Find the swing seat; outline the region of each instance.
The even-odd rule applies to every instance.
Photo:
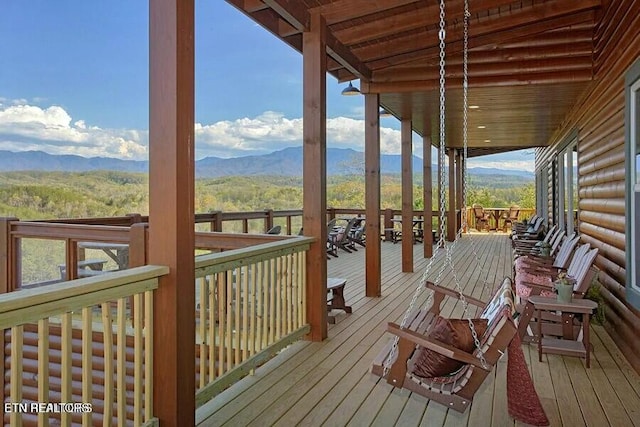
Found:
[[[467,302],[483,309],[480,318],[487,321],[474,320],[474,324],[482,325],[486,322],[486,330],[481,334],[481,326],[476,327],[481,348],[486,362],[484,367],[478,356],[479,352],[474,345],[472,350],[466,351],[448,344],[429,335],[438,323],[438,316],[442,302],[445,296],[460,298],[459,294],[451,289],[443,288],[427,282],[427,287],[434,290],[434,300],[430,309],[417,311],[410,319],[409,326],[403,329],[391,322],[386,330],[399,337],[395,360],[391,360],[386,381],[396,387],[410,390],[460,412],[464,412],[471,402],[475,393],[504,352],[517,332],[512,319],[515,307],[511,279],[506,277],[489,302],[485,304],[474,298],[464,295]],[[461,363],[462,367],[455,371],[445,375],[427,378],[419,376],[415,372],[424,372],[424,366],[418,367],[420,363],[429,362],[437,359],[441,355]],[[371,370],[373,374],[383,377],[385,361],[392,350],[393,342],[390,342],[375,359]],[[423,357],[425,349],[436,353],[437,357]]]

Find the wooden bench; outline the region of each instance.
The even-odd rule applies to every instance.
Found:
[[[101,259],[87,259],[85,260],[79,260],[77,264],[78,268],[78,278],[89,277],[101,274],[103,274],[104,265],[109,261]],[[59,264],[58,266],[60,270],[61,279],[66,280],[66,264]]]
[[[347,280],[343,278],[327,278],[327,291],[328,295],[327,300],[327,310],[330,311],[334,309],[342,310],[346,313],[352,313],[352,309],[351,306],[347,306],[344,297],[344,288]],[[335,324],[335,316],[328,316],[328,323]]]

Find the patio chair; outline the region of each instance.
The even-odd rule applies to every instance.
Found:
[[[542,267],[560,269],[565,269],[571,260],[573,252],[579,241],[579,237],[574,233],[569,236],[564,237],[557,253],[552,253],[548,256],[544,256],[534,253],[518,257],[514,262],[514,280],[529,281],[533,281],[529,278],[522,279],[519,275],[526,275],[528,269],[533,269],[538,267]]]
[[[438,316],[445,297],[461,298],[460,294],[451,289],[446,288],[427,282],[426,286],[434,291],[433,303],[428,310],[421,310],[413,314],[408,322],[410,326],[404,329],[394,323],[389,323],[387,330],[398,337],[398,345],[393,359],[387,362],[393,344],[389,343],[375,359],[371,370],[373,374],[383,377],[388,367],[387,382],[395,387],[404,388],[440,403],[459,412],[464,412],[471,402],[475,394],[507,348],[517,331],[511,316],[515,308],[511,280],[507,277],[487,304],[472,297],[464,296],[468,302],[483,309],[478,319],[473,319],[485,364],[478,358],[480,352],[473,343],[452,342],[447,335],[464,336],[471,335],[468,319],[448,319]],[[444,372],[452,368],[453,372]]]
[[[279,225],[275,225],[277,226],[274,226],[266,232],[266,234],[275,235],[279,235],[281,232],[281,226]]]
[[[366,247],[365,223],[365,219],[360,217],[356,217],[351,231],[349,235],[349,238],[351,242],[353,247],[357,244],[363,247]]]
[[[556,224],[547,231],[543,240],[533,239],[520,239],[512,240],[512,245],[515,257],[537,252],[543,243],[547,243],[553,247],[553,244],[557,248],[564,233]]]
[[[508,211],[507,215],[504,219],[503,228],[504,226],[504,229],[505,233],[507,229],[507,224],[510,230],[513,228],[513,224],[517,222],[520,209],[518,206],[511,206]]]
[[[523,239],[535,239],[540,240],[543,238],[545,229],[543,217],[537,217],[534,222],[530,223],[528,227],[523,231],[521,230],[512,232],[511,238],[514,240]]]
[[[529,218],[522,221],[512,222],[512,234],[522,233],[526,231],[526,229],[530,227],[539,217],[537,214],[535,214]]]
[[[475,226],[476,230],[480,231],[484,229],[485,231],[489,231],[489,225],[490,215],[484,211],[483,207],[475,203],[472,208],[474,213],[475,221]]]
[[[574,318],[566,312],[561,315],[546,313],[544,318],[533,321],[534,309],[533,305],[528,301],[528,297],[534,295],[553,296],[553,282],[560,270],[555,270],[548,276],[537,276],[545,278],[534,282],[521,282],[519,287],[516,280],[516,292],[522,301],[517,306],[519,314],[518,319],[518,331],[520,338],[526,341],[536,341],[539,337],[534,333],[537,329],[534,325],[539,321],[543,322],[542,329],[544,335],[571,336],[579,327],[575,329]],[[573,292],[573,298],[583,298],[597,275],[597,269],[592,266],[598,253],[598,248],[591,249],[588,243],[581,246],[576,251],[569,267],[566,271],[568,276],[573,277],[575,281]]]

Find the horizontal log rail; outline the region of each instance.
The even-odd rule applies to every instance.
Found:
[[[54,286],[20,290],[0,295],[0,328],[7,330],[0,338],[3,347],[4,385],[2,391],[6,402],[18,403],[2,415],[6,425],[20,425],[24,422],[45,425],[49,423],[95,425],[152,425],[158,421],[153,416],[152,400],[153,392],[152,376],[153,356],[153,292],[158,286],[158,278],[169,273],[168,267],[144,266],[107,275],[70,281]],[[74,403],[61,412],[53,413],[35,410],[33,404],[59,404]],[[126,311],[126,301],[129,297],[133,299],[135,307],[134,314]]]
[[[196,378],[196,406],[200,406],[268,360],[284,347],[301,338],[311,330],[306,320],[306,253],[314,239],[303,237],[296,237],[281,241],[276,241],[236,250],[199,256],[196,259],[196,350],[198,355]]]

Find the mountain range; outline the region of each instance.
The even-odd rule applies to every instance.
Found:
[[[262,175],[302,176],[303,151],[301,147],[289,147],[272,153],[231,158],[206,157],[195,162],[196,178],[208,178],[237,175],[251,176]],[[73,155],[53,155],[40,151],[13,152],[0,150],[0,172],[29,170],[79,172],[98,170],[108,170],[128,172],[148,172],[148,161],[125,160],[105,157],[93,157],[89,158]],[[349,149],[327,148],[327,175],[363,173],[364,153]],[[533,179],[533,174],[527,171],[477,167],[469,168],[469,172],[478,175],[512,175]],[[386,174],[397,174],[401,172],[401,155],[383,154],[381,158],[381,173]],[[422,168],[422,159],[413,156],[413,173],[419,173]],[[431,170],[438,170],[434,164]]]

